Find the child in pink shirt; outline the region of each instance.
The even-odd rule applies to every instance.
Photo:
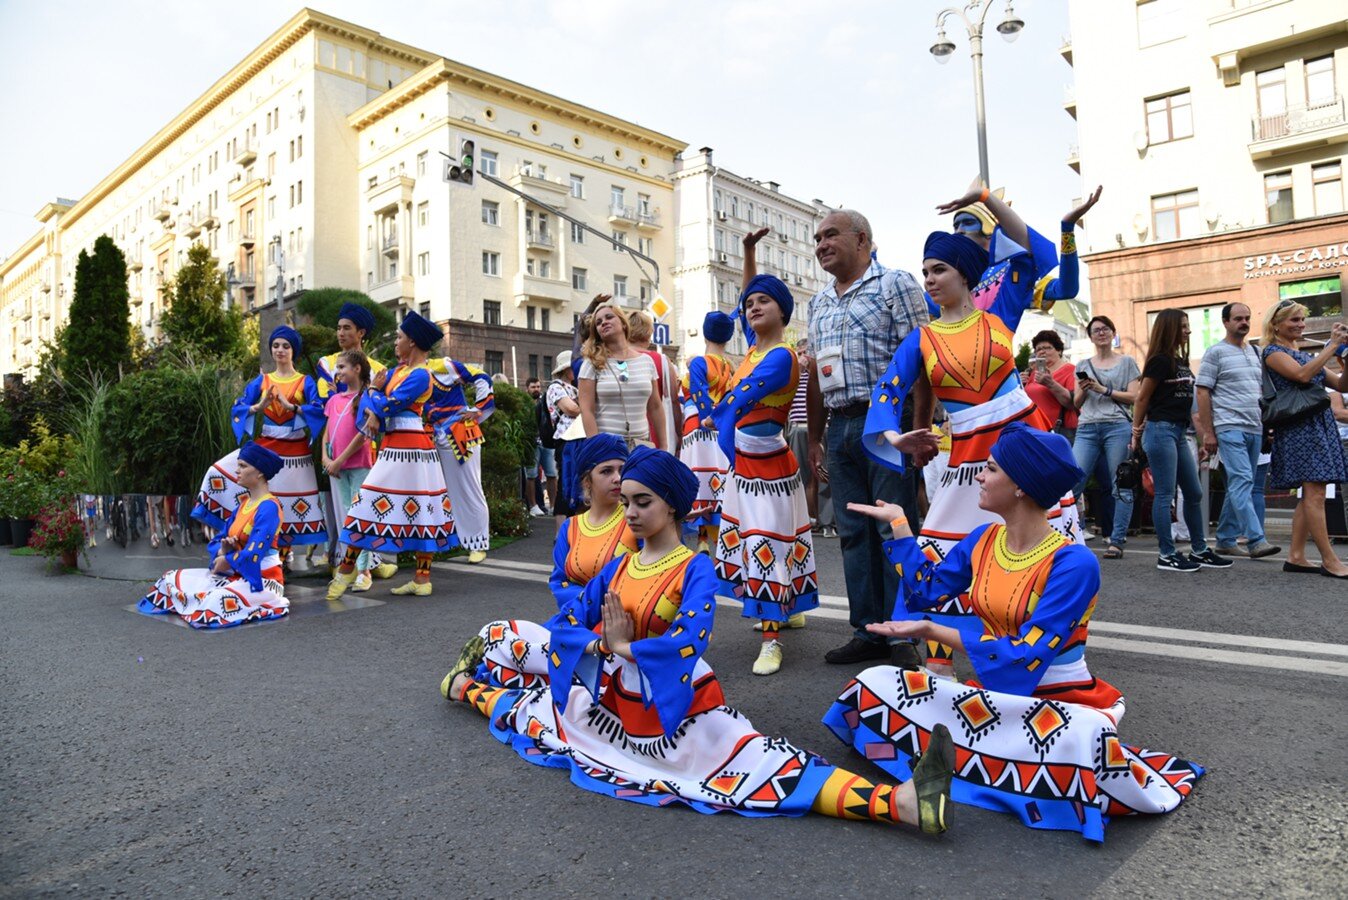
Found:
[[[353,349],[340,353],[335,361],[334,378],[339,387],[327,400],[324,407],[327,420],[322,447],[322,464],[330,479],[336,506],[336,519],[340,527],[352,502],[352,498],[362,485],[373,464],[373,455],[369,441],[359,429],[357,422],[361,400],[370,384],[371,367],[363,351]],[[362,551],[357,561],[358,578],[350,589],[357,592],[368,590],[371,584],[369,551]]]

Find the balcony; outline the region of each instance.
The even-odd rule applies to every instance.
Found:
[[[196,238],[201,234],[202,230],[201,226],[194,222],[187,223],[187,225],[183,233],[188,238]]]
[[[256,149],[252,146],[251,141],[246,141],[243,148],[238,152],[233,161],[237,165],[245,167],[254,163],[258,156]]]
[[[368,187],[366,195],[370,210],[377,216],[399,208],[409,206],[412,202],[415,179],[404,175],[399,175],[374,184]]]
[[[660,231],[661,225],[658,211],[644,210],[639,208],[637,214],[637,226],[639,231],[648,232]]]
[[[564,208],[566,204],[566,200],[570,195],[570,189],[569,184],[564,184],[559,181],[550,179],[544,174],[537,173],[534,169],[521,166],[515,169],[508,182],[512,186],[527,193],[541,191],[546,191],[550,196],[545,198],[548,204],[555,207]]]
[[[366,292],[373,300],[382,304],[396,303],[404,299],[411,301],[414,297],[414,278],[405,275],[395,277],[370,286]]]
[[[256,280],[255,271],[243,271],[235,275],[233,281],[231,282],[233,287],[247,289],[256,287]]]
[[[246,247],[253,247],[256,243],[256,236],[250,231],[241,232],[236,242],[241,246]]]
[[[194,226],[200,230],[212,230],[219,227],[219,221],[213,212],[208,212],[194,223]]]
[[[41,291],[44,293],[50,293],[52,289],[52,285],[50,280],[44,280],[41,285]]]
[[[530,275],[526,272],[517,272],[514,278],[514,298],[517,305],[526,303],[543,301],[552,303],[559,307],[565,305],[570,301],[572,290],[570,282],[561,280]]]
[[[384,236],[381,246],[381,250],[385,257],[393,259],[399,257],[399,235],[395,232]]]
[[[1069,65],[1073,65],[1073,57],[1072,38],[1070,33],[1062,35],[1059,53]]]
[[[622,224],[633,225],[637,223],[638,218],[634,207],[617,204],[611,204],[608,217],[609,222],[615,224]]]
[[[230,202],[238,203],[255,193],[260,194],[267,181],[261,178],[254,178],[246,181],[241,177],[236,180],[231,180],[228,189]]]
[[[1250,157],[1257,160],[1327,145],[1348,139],[1348,118],[1345,114],[1345,104],[1343,95],[1335,95],[1333,99],[1290,107],[1283,114],[1261,117],[1257,116],[1252,119],[1252,141],[1249,145]]]
[[[1068,149],[1066,162],[1069,167],[1079,174],[1081,169],[1079,154],[1079,146],[1075,144],[1071,144]]]
[[[553,237],[550,232],[543,230],[526,229],[526,244],[531,249],[537,249],[550,250],[555,246]]]
[[[1077,105],[1074,85],[1067,85],[1064,87],[1063,106],[1064,110],[1075,120],[1077,117]]]
[[[144,267],[142,261],[138,259],[133,259],[128,264],[129,271],[134,272],[138,272],[142,271]]]
[[[172,213],[170,206],[167,202],[163,202],[156,210],[153,217],[156,220],[166,223],[170,220]]]

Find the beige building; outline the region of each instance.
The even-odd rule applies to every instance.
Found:
[[[1152,0],[1104,3],[1070,0],[1072,32],[1061,50],[1076,79],[1064,102],[1078,122],[1079,142],[1067,158],[1086,186],[1105,185],[1102,201],[1088,216],[1080,250],[1089,269],[1093,309],[1114,319],[1127,350],[1141,351],[1151,319],[1163,308],[1182,308],[1190,313],[1193,358],[1223,335],[1219,311],[1229,301],[1247,302],[1257,316],[1281,297],[1298,297],[1323,316],[1342,311],[1348,242],[1343,173],[1348,137],[1344,95],[1348,86],[1348,14],[1340,0]]]
[[[68,313],[76,255],[107,233],[127,255],[133,320],[152,336],[166,300],[161,291],[196,242],[209,247],[229,281],[231,301],[250,312],[292,302],[308,287],[356,287],[397,310],[417,309],[447,328],[450,351],[521,380],[537,371],[545,377],[556,352],[569,347],[574,314],[597,292],[619,294],[635,307],[654,300],[658,275],[673,265],[674,158],[685,145],[649,129],[388,39],[366,28],[306,9],[293,17],[81,199],[50,202],[38,213],[39,231],[0,263],[0,372],[32,373],[39,351]],[[626,255],[534,204],[479,179],[472,187],[444,183],[442,152],[454,153],[464,138],[477,142],[478,167],[651,256],[660,266],[645,273]]]
[[[674,308],[684,327],[688,354],[701,353],[706,346],[700,330],[705,315],[714,309],[733,314],[741,289],[744,258],[743,237],[766,226],[770,232],[756,245],[758,272],[778,276],[789,286],[797,302],[787,338],[804,337],[810,298],[825,287],[829,280],[814,259],[813,235],[819,222],[830,210],[819,201],[805,202],[781,193],[777,182],[759,182],[714,165],[712,148],[703,147],[694,155],[685,153],[674,176],[677,230],[674,272]],[[737,354],[744,353],[743,335],[738,334],[728,349]]]

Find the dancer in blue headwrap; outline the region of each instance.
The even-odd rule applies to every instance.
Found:
[[[469,551],[469,562],[475,565],[485,560],[490,544],[490,516],[481,479],[482,453],[485,435],[481,426],[495,411],[494,391],[491,376],[481,367],[445,356],[429,358],[427,364],[432,376],[433,395],[425,408],[426,419],[433,429],[435,442],[455,518],[455,529],[461,545]],[[465,387],[472,384],[473,402],[468,402]]]
[[[177,614],[194,628],[219,628],[278,618],[288,613],[289,604],[284,596],[282,564],[276,546],[283,519],[280,501],[269,491],[269,482],[282,471],[284,459],[258,442],[248,442],[238,451],[234,479],[244,492],[244,500],[231,515],[226,527],[210,543],[207,550],[212,561],[209,568],[177,569],[166,572],[138,605],[138,611],[146,615]]]
[[[926,751],[911,780],[902,785],[873,784],[779,738],[758,733],[745,716],[728,706],[720,684],[704,657],[714,625],[717,580],[711,561],[680,544],[680,520],[691,510],[698,482],[686,466],[667,452],[637,446],[623,468],[621,490],[628,523],[642,550],[615,558],[544,625],[508,619],[492,622],[469,640],[440,686],[446,699],[471,705],[487,717],[492,735],[535,765],[568,769],[572,783],[593,792],[654,807],[682,804],[702,813],[729,811],[746,816],[799,816],[811,811],[841,818],[912,823],[931,833],[942,831],[953,765],[951,736],[937,728],[923,745]]]
[[[560,609],[578,597],[587,583],[613,559],[625,553],[633,552],[639,547],[626,523],[620,500],[621,470],[629,456],[625,441],[616,435],[600,434],[577,442],[565,484],[560,486],[571,506],[579,511],[564,520],[556,536],[553,553],[553,568],[549,583]]]
[[[320,397],[326,400],[331,393],[344,391],[345,386],[336,382],[334,376],[337,357],[342,352],[355,349],[365,352],[370,364],[372,377],[377,378],[386,368],[383,364],[369,356],[364,347],[364,342],[370,338],[375,326],[374,316],[366,307],[357,303],[347,302],[340,308],[336,325],[336,334],[339,350],[322,357],[317,361],[315,378]]]
[[[976,677],[966,685],[921,671],[882,666],[866,670],[847,686],[823,720],[839,737],[896,778],[906,777],[923,735],[945,725],[955,732],[960,764],[953,791],[954,800],[1017,815],[1030,827],[1076,831],[1099,842],[1111,816],[1167,812],[1180,804],[1203,773],[1202,767],[1167,754],[1123,745],[1116,731],[1125,703],[1118,689],[1090,673],[1085,652],[1100,583],[1099,563],[1088,549],[1067,539],[1049,524],[1048,513],[1083,475],[1065,438],[1015,421],[1002,429],[986,466],[976,476],[979,506],[996,520],[976,527],[937,563],[924,554],[898,504],[851,504],[852,510],[890,524],[894,537],[885,548],[901,579],[892,621],[867,626],[872,632],[892,638],[924,639],[963,649]],[[948,618],[939,613],[950,597],[969,596],[973,615]]]
[[[779,671],[783,656],[781,628],[803,626],[804,612],[819,606],[810,519],[798,464],[783,435],[800,377],[795,351],[784,338],[784,328],[790,321],[795,301],[785,283],[772,275],[759,275],[749,280],[740,298],[739,318],[755,341],[705,425],[712,424],[731,468],[721,500],[721,527],[715,551],[716,570],[722,581],[722,594],[742,601],[744,617],[759,620],[763,639],[752,672],[767,676]]]
[[[940,318],[912,332],[896,350],[888,370],[873,391],[863,434],[863,449],[882,464],[901,471],[905,461],[898,447],[901,432],[900,415],[905,397],[913,390],[930,391],[948,412],[951,449],[918,541],[937,560],[977,526],[994,520],[995,515],[978,507],[975,478],[985,465],[989,449],[1007,423],[1020,420],[1047,431],[1052,426],[1025,393],[1016,370],[1013,337],[1021,317],[1032,302],[1036,272],[1053,268],[1057,258],[1052,244],[1032,230],[1004,202],[977,184],[964,197],[938,207],[943,213],[981,201],[995,214],[1000,224],[992,235],[990,256],[978,243],[961,235],[933,231],[923,249],[925,289],[941,309]],[[971,294],[990,263],[1007,262],[1006,274],[991,309],[977,309]],[[1072,542],[1080,541],[1079,517],[1070,491],[1050,513],[1050,522]],[[950,648],[928,645],[928,666],[949,673]],[[943,612],[968,614],[967,597],[954,597]],[[929,429],[931,421],[913,423],[918,429]]]
[[[269,484],[285,515],[278,541],[284,561],[293,545],[324,545],[328,540],[310,448],[312,442],[321,439],[326,422],[315,382],[295,369],[294,361],[303,351],[299,333],[283,324],[272,331],[268,344],[276,366],[273,372],[260,374],[249,383],[232,408],[232,422],[235,438],[241,444],[252,439],[284,459],[284,467]],[[212,466],[203,478],[192,516],[213,529],[222,530],[246,492],[234,479],[239,450],[235,450]]]
[[[701,425],[712,413],[730,383],[735,368],[725,359],[725,345],[733,337],[736,320],[721,311],[713,311],[705,315],[702,332],[706,347],[705,352],[690,359],[681,384],[681,399],[684,415],[683,433],[679,455],[698,479],[699,488],[692,512],[685,522],[685,532],[698,534],[698,552],[709,552],[715,546],[720,525],[720,499],[727,480],[729,462],[717,441],[717,433]]]

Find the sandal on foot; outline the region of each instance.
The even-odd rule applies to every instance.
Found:
[[[1103,556],[1107,559],[1120,559],[1123,555],[1122,548],[1111,544],[1105,550]]]
[[[456,699],[449,696],[451,685],[457,676],[475,671],[482,661],[485,654],[485,643],[481,635],[474,635],[465,643],[454,665],[442,681],[440,692],[446,699],[452,701]]]
[[[933,728],[927,748],[913,769],[913,782],[918,810],[919,826],[924,833],[939,834],[947,829],[946,815],[950,804],[950,792],[955,760],[953,740],[947,726],[939,724]]]

